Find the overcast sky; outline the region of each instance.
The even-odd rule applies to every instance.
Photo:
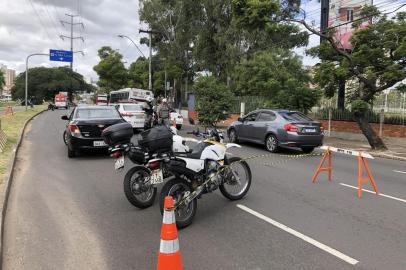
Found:
[[[117,37],[118,33],[132,37],[135,42],[139,44],[140,35],[138,31],[141,26],[139,21],[138,10],[138,0],[16,0],[0,0],[0,63],[5,64],[10,68],[15,69],[20,72],[25,70],[25,57],[32,53],[48,53],[49,49],[58,49],[69,50],[70,44],[69,40],[60,40],[59,35],[70,35],[70,29],[68,25],[62,26],[60,20],[70,21],[64,13],[81,15],[75,18],[75,22],[84,22],[85,29],[75,25],[74,32],[75,36],[84,36],[85,42],[74,40],[74,51],[85,51],[85,57],[77,53],[74,57],[74,69],[88,78],[98,79],[92,67],[98,62],[97,51],[101,46],[107,45],[119,50],[123,55],[127,66],[141,54],[129,41]],[[309,21],[313,20],[318,24],[320,19],[317,10],[321,8],[317,0],[304,3],[302,7],[310,13]],[[46,56],[36,56],[30,59],[30,66],[61,66],[65,63],[50,62]],[[305,56],[304,60],[305,64],[313,64],[318,61]],[[311,47],[318,44],[318,38],[313,35],[310,42]],[[145,46],[140,45],[142,51],[147,54],[149,49]],[[303,55],[304,49],[298,49],[298,53]]]

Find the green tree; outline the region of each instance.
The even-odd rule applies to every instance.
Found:
[[[209,71],[222,82],[229,83],[235,66],[241,59],[250,57],[257,52],[265,49],[281,47],[289,49],[307,44],[308,36],[295,25],[280,21],[281,16],[292,16],[298,12],[291,9],[295,1],[255,0],[226,0],[222,1],[204,0],[186,0],[182,1],[168,0],[141,0],[140,17],[155,33],[153,36],[152,45],[159,55],[167,59],[168,66],[174,67],[181,71],[176,79],[182,82],[182,88],[187,91],[188,83],[192,83],[195,72]]]
[[[196,37],[196,32],[198,28],[196,18],[199,14],[198,10],[200,9],[199,4],[192,0],[177,1],[175,0],[140,0],[140,17],[141,21],[147,23],[154,32],[152,42],[152,46],[156,51],[160,58],[165,58],[166,66],[172,69],[173,80],[172,84],[175,89],[175,98],[180,102],[181,90],[188,91],[188,84],[191,82],[194,75],[194,64],[192,52]],[[144,38],[141,42],[146,43],[148,40]],[[156,72],[156,66],[153,65],[154,72]]]
[[[288,50],[279,50],[265,51],[257,53],[249,60],[242,61],[235,69],[234,79],[235,81],[235,94],[242,96],[262,96],[267,101],[267,105],[271,107],[301,110],[301,111],[306,112],[318,102],[320,95],[319,90],[310,88],[310,77],[307,70],[304,69],[300,58]]]
[[[93,68],[99,76],[98,86],[105,88],[106,92],[109,92],[113,90],[117,90],[123,88],[127,85],[128,81],[128,73],[122,61],[122,55],[108,46],[104,46],[98,50],[98,55],[101,61],[95,66]]]
[[[128,80],[129,87],[136,88],[144,89],[148,89],[148,82],[149,76],[148,65],[148,61],[147,59],[143,57],[139,57],[135,62],[131,63],[131,64],[128,71]]]
[[[67,67],[55,67],[53,68],[39,67],[29,69],[28,78],[28,96],[32,99],[34,103],[40,103],[44,100],[53,100],[56,93],[63,92],[67,92],[71,95],[78,91],[85,91],[90,92],[94,90],[93,86],[85,82],[81,74],[71,71],[71,69]],[[15,84],[11,90],[13,100],[20,99],[25,99],[25,72],[18,75],[15,81]]]
[[[233,96],[230,90],[226,86],[225,84],[221,82],[213,76],[203,76],[198,78],[193,88],[196,95],[196,99],[197,103],[196,110],[198,113],[199,122],[207,126],[215,126],[219,121],[227,119],[229,115],[230,105],[230,101]]]
[[[297,21],[304,25],[309,31],[322,37],[327,41],[309,51],[310,54],[321,58],[323,62],[316,70],[316,79],[318,83],[326,92],[331,94],[332,90],[337,87],[335,77],[345,77],[349,80],[358,83],[358,88],[351,93],[352,109],[354,113],[354,117],[366,138],[373,149],[387,149],[382,140],[372,128],[367,119],[366,114],[375,96],[387,89],[398,85],[399,90],[405,86],[401,83],[406,77],[406,13],[401,12],[392,18],[380,14],[376,8],[372,7],[365,7],[361,13],[361,18],[365,18],[365,20],[357,21],[353,26],[358,28],[352,36],[350,40],[352,47],[351,52],[340,49],[340,48],[334,37],[334,31],[330,31],[325,34],[317,31],[311,27],[304,21]],[[364,22],[372,21],[367,27],[358,27]]]
[[[2,89],[2,88],[5,84],[5,79],[4,74],[2,70],[0,70],[0,89]]]

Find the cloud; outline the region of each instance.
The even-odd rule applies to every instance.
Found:
[[[60,40],[59,35],[70,35],[69,25],[62,26],[59,20],[70,21],[70,17],[64,15],[65,13],[81,15],[74,18],[75,22],[83,22],[86,28],[82,29],[79,25],[74,27],[74,36],[84,36],[85,43],[78,39],[74,40],[74,51],[85,51],[85,57],[75,53],[74,60],[74,69],[85,76],[96,80],[97,76],[92,67],[98,63],[97,50],[103,46],[110,46],[121,51],[127,66],[139,56],[139,52],[129,41],[118,38],[118,34],[128,35],[138,44],[141,36],[138,32],[139,28],[146,27],[139,22],[138,10],[139,6],[138,0],[83,0],[77,1],[55,0],[0,0],[0,62],[20,72],[25,71],[25,60],[28,55],[34,53],[46,53],[51,49],[70,49],[70,39]],[[46,56],[35,56],[30,59],[30,66],[63,66],[68,63],[50,62]],[[139,46],[146,55],[149,49],[145,46]]]

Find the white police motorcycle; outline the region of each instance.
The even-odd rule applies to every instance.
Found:
[[[175,153],[184,153],[189,152],[189,148],[182,137],[178,135],[176,128],[169,128],[165,126],[156,126],[145,132],[141,133],[142,139],[138,141],[138,145],[132,143],[131,140],[133,134],[129,124],[124,123],[114,125],[109,127],[104,130],[102,136],[105,141],[110,147],[109,151],[112,157],[116,158],[115,165],[115,170],[120,171],[125,167],[125,156],[133,163],[131,168],[126,173],[123,181],[124,193],[128,201],[133,205],[139,208],[143,209],[153,205],[157,192],[157,186],[166,180],[174,177],[161,163],[165,160],[168,160]]]
[[[195,136],[204,138],[193,149],[193,151],[184,153],[177,153],[174,158],[170,158],[164,162],[165,166],[175,177],[166,182],[162,188],[160,196],[160,208],[162,214],[163,208],[164,198],[169,195],[174,198],[175,206],[176,223],[178,228],[183,228],[191,224],[196,213],[197,207],[197,201],[203,194],[213,192],[219,188],[221,193],[227,198],[231,200],[238,200],[244,197],[249,190],[252,178],[251,171],[249,165],[239,157],[227,157],[226,154],[227,149],[241,146],[234,143],[223,143],[222,134],[215,129],[205,133],[193,132]]]

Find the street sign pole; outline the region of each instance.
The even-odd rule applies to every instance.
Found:
[[[52,61],[73,62],[73,52],[69,51],[53,50],[51,49],[49,54],[40,53],[36,53],[28,55],[26,58],[26,62],[25,81],[25,110],[29,109],[28,108],[28,68],[29,58],[33,56],[38,56],[40,55],[45,56],[49,56],[51,62]]]
[[[38,55],[43,55],[47,56],[50,54],[35,53],[37,54],[31,54],[27,56],[26,60],[26,64],[25,81],[25,109],[27,112],[28,105],[28,101],[27,103],[28,97],[28,62],[30,57]]]

